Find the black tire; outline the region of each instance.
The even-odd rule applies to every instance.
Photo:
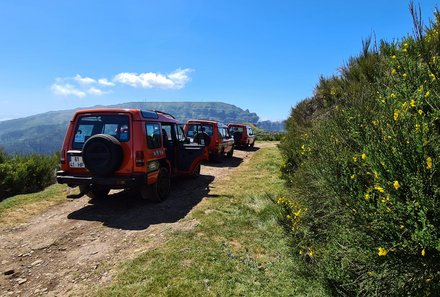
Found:
[[[101,188],[97,189],[93,189],[88,192],[87,196],[88,196],[93,199],[97,200],[101,200],[107,198],[109,193],[110,189],[106,188]]]
[[[234,152],[234,148],[233,148],[227,153],[227,157],[230,158],[232,157]]]
[[[119,168],[122,162],[123,156],[122,148],[120,142],[114,137],[110,135],[104,134],[96,134],[88,139],[85,143],[83,147],[82,155],[85,166],[89,171],[97,175],[103,176],[110,175]]]
[[[233,133],[234,143],[236,146],[240,146],[241,144],[242,133],[237,131]]]
[[[105,199],[108,196],[110,189],[106,187],[102,186],[94,186],[82,185],[81,184],[80,189],[81,192],[85,190],[86,191],[86,195],[92,199],[99,200]]]
[[[194,137],[193,142],[195,142],[199,144],[202,144],[206,146],[209,146],[211,139],[207,133],[203,132],[198,132]]]
[[[147,200],[154,202],[161,202],[165,200],[169,196],[171,189],[171,180],[170,175],[168,171],[165,167],[161,167],[159,170],[158,178],[156,183],[148,187],[147,185],[143,186],[140,190],[141,198]]]
[[[193,179],[194,178],[196,178],[200,177],[201,168],[201,164],[199,163],[196,167],[192,174]]]

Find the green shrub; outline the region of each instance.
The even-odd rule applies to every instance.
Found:
[[[314,97],[297,106],[288,121],[288,135],[280,146],[285,159],[282,171],[294,194],[294,202],[285,198],[279,201],[285,211],[285,223],[294,236],[300,254],[307,259],[305,263],[334,288],[338,294],[371,296],[440,295],[440,179],[439,175],[440,125],[440,34],[439,12],[435,12],[436,20],[423,33],[419,30],[415,37],[407,37],[396,43],[382,42],[378,49],[366,50],[357,58],[352,58],[342,70],[340,76],[321,80]],[[324,103],[311,112],[317,102]]]
[[[1,200],[14,195],[34,192],[42,190],[49,185],[55,183],[54,175],[59,159],[56,155],[49,156],[36,154],[25,156],[9,156],[4,153],[0,155],[0,157],[3,156],[3,162],[0,162],[0,200]]]

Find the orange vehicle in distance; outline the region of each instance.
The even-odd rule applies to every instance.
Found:
[[[232,157],[234,152],[234,140],[230,134],[227,126],[217,121],[209,120],[188,120],[184,127],[184,132],[189,138],[191,142],[206,145],[208,149],[209,160],[220,160],[225,155],[228,157]]]
[[[249,125],[243,124],[230,123],[228,126],[229,130],[232,135],[234,139],[235,146],[254,147],[256,137],[252,129]]]

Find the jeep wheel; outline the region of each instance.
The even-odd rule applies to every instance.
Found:
[[[202,145],[209,146],[211,139],[207,133],[203,132],[198,132],[194,137],[194,142]]]
[[[199,163],[194,170],[192,174],[193,179],[194,178],[196,178],[200,177],[201,168],[201,164]]]
[[[171,179],[168,170],[164,167],[160,167],[158,177],[156,183],[150,186],[145,185],[140,189],[140,193],[143,199],[148,200],[154,202],[160,202],[165,200],[169,196],[171,188]]]
[[[230,158],[232,157],[234,152],[234,148],[233,148],[227,153],[227,157]]]
[[[88,186],[80,186],[80,191],[87,191],[86,194],[86,195],[92,199],[99,200],[105,199],[108,195],[110,191],[110,189],[106,187],[100,186],[93,186],[91,187],[87,185]],[[82,188],[85,187],[87,188]],[[88,187],[88,192],[87,190]]]
[[[236,146],[240,146],[241,144],[242,133],[237,131],[233,133],[234,142]]]
[[[114,137],[110,135],[104,134],[96,134],[88,139],[85,143],[83,149],[82,154],[85,166],[88,170],[94,174],[103,176],[111,174],[119,168],[122,162],[122,150],[120,142]]]

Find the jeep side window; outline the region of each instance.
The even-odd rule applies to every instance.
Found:
[[[159,124],[157,123],[146,123],[146,132],[147,144],[150,149],[154,149],[159,148],[162,146],[161,135],[161,129]]]

